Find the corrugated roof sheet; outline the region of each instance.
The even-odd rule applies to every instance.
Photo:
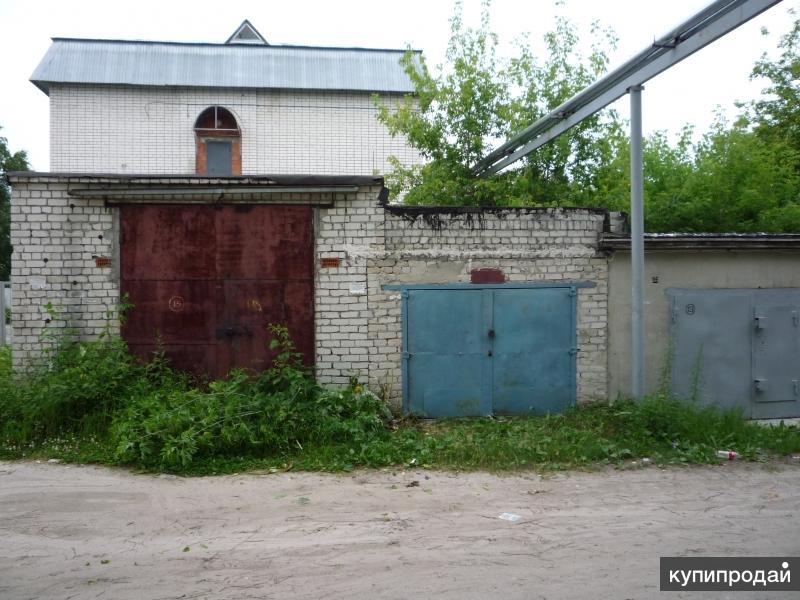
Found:
[[[53,43],[31,77],[31,81],[47,94],[51,83],[73,83],[162,86],[367,91],[397,93],[413,93],[411,81],[399,63],[403,50],[260,45],[239,45],[53,38]]]

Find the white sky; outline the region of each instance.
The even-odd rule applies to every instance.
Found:
[[[305,0],[287,1],[199,0],[185,1],[151,0],[0,0],[0,55],[3,65],[0,81],[0,135],[8,139],[12,151],[27,149],[34,170],[49,170],[49,99],[27,80],[50,45],[50,37],[68,37],[223,42],[247,17],[270,43],[395,48],[410,46],[424,51],[431,66],[442,62],[449,35],[449,18],[454,10],[451,0]],[[800,0],[786,0],[648,83],[643,94],[644,132],[662,128],[674,133],[686,123],[694,123],[701,132],[711,122],[716,106],[720,106],[735,115],[734,101],[755,98],[763,85],[747,80],[754,61],[766,50],[774,56],[779,36],[788,31],[792,21],[788,8],[800,8]],[[711,0],[566,0],[566,6],[556,9],[554,0],[494,0],[491,11],[493,28],[505,43],[528,31],[533,44],[539,44],[542,34],[551,28],[557,10],[571,18],[587,36],[591,20],[613,28],[621,39],[610,61],[612,69],[676,25],[706,6]],[[466,21],[476,25],[480,9],[480,0],[464,0]],[[617,106],[624,117],[627,112],[627,99],[622,97]],[[763,26],[772,34],[766,39],[760,33]]]

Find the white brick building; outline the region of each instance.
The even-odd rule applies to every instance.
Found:
[[[240,160],[229,174],[331,174],[376,175],[385,172],[390,154],[410,164],[419,159],[401,138],[392,137],[377,120],[377,101],[392,105],[414,89],[400,62],[404,50],[329,48],[269,45],[247,21],[223,44],[71,39],[57,37],[30,80],[50,97],[51,121],[51,171],[72,173],[203,174],[196,155],[204,150],[202,139],[219,137],[220,132],[199,126],[199,116],[210,107],[221,107],[233,115],[238,132],[228,131],[221,139],[240,138]]]
[[[12,173],[14,361],[19,368],[34,363],[53,328],[70,328],[89,338],[108,328],[122,295],[128,294],[135,307],[121,333],[134,351],[145,355],[159,340],[180,367],[220,374],[235,366],[259,369],[268,364],[266,324],[285,322],[322,383],[342,385],[355,376],[406,409],[431,415],[545,412],[606,395],[607,380],[608,262],[597,244],[610,223],[606,212],[586,209],[447,209],[387,207],[382,177],[391,154],[408,163],[419,159],[401,138],[393,138],[377,120],[373,93],[391,104],[412,90],[396,51],[268,46],[246,21],[226,44],[184,44],[57,39],[32,79],[51,98],[51,173]]]
[[[57,172],[131,173],[136,174],[185,174],[195,172],[196,152],[194,124],[200,113],[209,106],[223,106],[234,115],[241,130],[242,159],[241,174],[341,174],[368,175],[383,174],[388,170],[387,157],[393,154],[408,164],[418,160],[413,150],[400,138],[393,138],[378,120],[375,102],[369,93],[345,91],[273,90],[240,90],[205,88],[163,88],[69,83],[50,85],[51,131],[51,171]],[[383,95],[382,102],[389,104],[399,101],[397,95]]]

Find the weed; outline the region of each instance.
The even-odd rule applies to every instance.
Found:
[[[187,377],[171,373],[161,357],[156,357],[147,364],[143,364],[130,354],[126,346],[121,340],[108,337],[97,341],[80,342],[62,338],[44,365],[24,376],[14,377],[11,368],[10,352],[4,350],[0,362],[0,438],[12,443],[25,444],[37,443],[68,434],[104,436],[115,414],[132,399],[154,389],[160,389],[167,385],[188,385]]]
[[[702,391],[703,381],[703,344],[700,344],[697,353],[694,366],[691,375],[691,379],[689,397],[692,402],[698,402]]]
[[[673,337],[671,336],[669,340],[666,353],[664,357],[664,361],[660,369],[657,389],[657,393],[664,396],[668,396],[672,395],[672,370],[674,365],[675,353],[675,346]]]
[[[712,463],[719,449],[734,449],[747,461],[800,451],[800,429],[783,425],[767,429],[746,421],[741,412],[720,410],[658,394],[636,403],[628,400],[582,406],[557,415],[437,420],[393,420],[385,402],[354,380],[343,390],[324,390],[314,381],[283,326],[270,327],[277,356],[271,368],[257,375],[235,370],[227,378],[202,385],[171,370],[161,351],[144,364],[133,357],[122,342],[110,335],[94,342],[62,342],[47,366],[26,376],[13,376],[9,349],[0,349],[0,458],[58,458],[68,461],[126,464],[150,470],[197,474],[240,472],[247,469],[348,471],[360,467],[408,466],[426,468],[547,471],[604,464],[623,465],[647,456],[653,464]]]
[[[308,446],[342,443],[364,443],[386,431],[385,422],[390,417],[382,402],[354,381],[346,390],[322,391],[302,362],[284,326],[270,326],[274,348],[279,351],[272,367],[255,378],[242,371],[233,371],[227,379],[211,382],[206,390],[156,390],[135,399],[116,416],[111,432],[117,441],[117,455],[120,460],[158,469],[188,468],[196,460],[244,455],[259,457],[291,454]]]

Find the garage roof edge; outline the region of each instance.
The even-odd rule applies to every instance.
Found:
[[[25,171],[13,171],[6,173],[6,178],[12,185],[16,182],[35,182],[76,183],[103,186],[153,185],[166,186],[174,185],[219,186],[237,187],[244,186],[282,187],[307,186],[339,186],[354,185],[359,186],[378,185],[383,186],[384,181],[382,176],[345,175],[253,175],[222,177],[209,177],[197,175],[153,174],[116,174],[94,173],[60,173]]]
[[[696,250],[705,249],[728,250],[754,250],[765,249],[774,250],[779,249],[800,250],[800,234],[788,233],[734,233],[650,233],[644,235],[644,242],[646,250]],[[630,251],[630,236],[626,234],[614,234],[606,233],[600,239],[600,249]]]

